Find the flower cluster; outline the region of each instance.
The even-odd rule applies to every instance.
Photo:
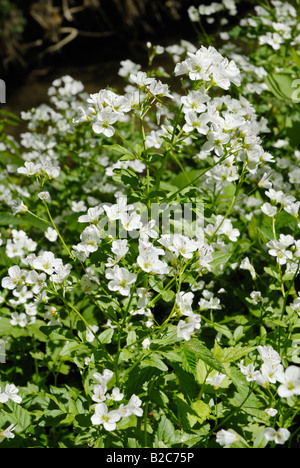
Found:
[[[95,412],[91,418],[92,424],[98,426],[102,424],[106,431],[114,431],[120,419],[134,415],[140,417],[143,415],[143,411],[141,407],[142,401],[136,395],[132,395],[128,403],[125,406],[122,402],[117,409],[109,410],[109,404],[113,402],[123,401],[124,396],[116,386],[109,395],[107,392],[107,385],[113,376],[113,372],[107,369],[105,369],[102,374],[97,372],[93,374],[93,377],[100,383],[94,386],[92,400],[96,403],[95,408]]]
[[[66,75],[54,81],[48,92],[49,103],[21,114],[29,130],[21,134],[18,142],[4,134],[0,144],[0,238],[1,308],[0,327],[9,367],[0,368],[3,383],[9,372],[15,384],[4,384],[0,390],[1,418],[0,441],[9,444],[63,445],[101,447],[233,446],[238,447],[263,447],[269,444],[297,444],[296,416],[299,409],[300,381],[299,354],[300,294],[298,283],[300,267],[299,216],[299,116],[291,102],[291,80],[299,68],[297,19],[299,12],[294,3],[273,1],[274,10],[260,6],[254,9],[258,16],[246,16],[233,30],[221,31],[218,51],[211,40],[197,46],[185,40],[165,47],[148,43],[149,69],[131,60],[122,60],[118,73],[124,80],[124,89],[108,87],[92,94],[84,93],[84,84]],[[203,27],[219,18],[221,26],[238,11],[237,2],[225,0],[188,8],[192,22]],[[234,40],[240,32],[239,44],[246,40],[258,46],[248,55]],[[153,66],[157,56],[168,57],[166,68]],[[11,443],[15,426],[20,437]]]

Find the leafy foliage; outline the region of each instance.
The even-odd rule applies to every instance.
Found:
[[[0,420],[2,447],[19,448],[164,448],[265,447],[279,444],[297,448],[300,382],[299,359],[300,296],[299,285],[299,153],[297,147],[299,117],[292,90],[300,61],[293,43],[298,41],[296,22],[298,4],[274,2],[274,10],[267,5],[255,8],[258,15],[244,19],[232,30],[222,34],[219,51],[211,46],[196,46],[185,41],[168,48],[149,45],[149,70],[128,60],[121,63],[119,74],[125,78],[124,90],[105,89],[89,96],[84,91],[84,85],[68,76],[55,80],[49,91],[50,103],[20,114],[28,129],[17,142],[5,132],[5,125],[17,122],[19,118],[2,113],[0,208],[0,271],[2,280],[0,334]],[[194,24],[204,16],[226,10],[234,14],[234,2],[214,3],[206,8],[188,10]],[[174,59],[174,70],[155,69],[155,57],[164,52]],[[251,51],[250,55],[229,45],[238,37],[242,37]],[[204,35],[210,44],[215,38]]]

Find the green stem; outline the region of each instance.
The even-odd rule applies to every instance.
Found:
[[[144,448],[147,448],[148,446],[148,433],[147,429],[148,411],[149,407],[150,397],[153,387],[156,382],[156,379],[153,379],[150,383],[148,388],[147,397],[147,401],[144,410]]]
[[[48,216],[51,223],[58,236],[67,252],[70,257],[70,258],[74,259],[74,258],[66,244],[59,231],[54,222],[47,204],[46,201],[43,200],[44,205],[45,205]]]
[[[119,383],[119,359],[121,351],[121,339],[123,330],[124,330],[129,311],[132,300],[134,296],[134,293],[132,292],[130,297],[125,311],[124,312],[123,319],[119,329],[118,337],[117,341],[117,345],[118,351],[117,349],[116,357],[114,363],[115,374],[116,380],[116,384],[118,387]]]
[[[52,223],[50,222],[49,221],[42,218],[38,216],[29,210],[26,212],[31,215],[41,221],[45,223],[50,225]]]
[[[235,203],[240,190],[243,183],[244,178],[243,178],[246,164],[244,163],[241,176],[238,183],[236,187],[235,193],[228,209],[223,218],[221,222],[212,235],[210,239],[210,242],[212,242],[216,236],[221,227],[229,215]]]
[[[96,339],[100,345],[106,356],[112,363],[113,361],[113,359],[107,351],[101,342],[99,338],[94,332],[89,324],[79,311],[70,303],[65,299],[65,297],[59,294],[57,294],[67,307],[72,310],[85,325],[87,328],[92,334]]]

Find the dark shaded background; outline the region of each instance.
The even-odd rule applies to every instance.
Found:
[[[46,99],[46,89],[55,78],[68,74],[83,81],[89,91],[95,92],[104,86],[112,86],[117,78],[117,72],[121,60],[129,58],[142,65],[147,62],[146,42],[150,41],[155,44],[165,45],[179,42],[182,38],[196,43],[198,39],[193,23],[189,20],[187,11],[190,5],[211,4],[210,0],[205,1],[201,0],[0,0],[0,53],[1,67],[0,78],[5,80],[7,87],[7,102],[8,110],[18,112],[37,105]],[[238,17],[229,17],[230,25],[238,21],[251,7],[251,1],[238,2],[239,13]],[[63,46],[63,42],[73,31],[74,39]],[[214,33],[215,24],[211,26],[206,23],[205,28]]]

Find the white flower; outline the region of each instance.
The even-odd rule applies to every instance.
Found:
[[[130,214],[126,212],[122,214],[120,218],[121,220],[122,225],[126,231],[132,231],[140,229],[143,225],[141,221],[141,217],[138,213],[134,212]]]
[[[93,377],[101,384],[106,385],[112,378],[114,374],[111,370],[107,369],[105,369],[102,374],[101,374],[97,372],[93,374]]]
[[[55,242],[57,239],[58,235],[55,229],[48,227],[45,233],[45,237],[51,242]]]
[[[18,214],[19,213],[25,213],[28,211],[28,207],[25,205],[21,199],[16,199],[12,201],[12,211],[14,215]]]
[[[56,259],[53,253],[51,252],[45,251],[39,256],[34,259],[32,263],[33,268],[43,271],[49,275],[51,275],[56,272],[55,271],[56,268],[62,265],[62,260],[60,259]]]
[[[109,431],[114,431],[116,428],[116,424],[121,418],[121,414],[116,410],[108,411],[108,409],[105,403],[98,403],[95,407],[95,413],[91,418],[92,424],[95,425],[103,425],[106,430]]]
[[[267,44],[271,46],[274,50],[279,50],[281,46],[281,45],[284,41],[283,37],[278,33],[277,32],[271,33],[273,32],[269,31],[264,35],[261,35],[259,38],[259,44],[262,45]]]
[[[197,90],[193,91],[189,91],[189,93],[185,96],[181,97],[181,101],[183,105],[183,107],[182,111],[185,113],[189,111],[194,111],[198,113],[204,112],[206,109],[206,103],[209,99],[209,96],[201,91],[202,90]]]
[[[158,236],[158,234],[153,228],[155,227],[156,221],[154,220],[150,220],[149,222],[141,227],[139,232],[141,240],[147,242],[149,238],[155,238],[155,240]]]
[[[244,269],[249,271],[251,275],[253,280],[257,279],[256,272],[248,257],[245,257],[242,261],[239,268]]]
[[[38,196],[41,200],[50,200],[51,197],[50,196],[49,192],[45,191],[41,192],[40,193],[39,191]]]
[[[129,416],[132,414],[136,415],[136,416],[140,417],[143,415],[143,411],[141,407],[142,403],[140,399],[137,395],[133,394],[130,399],[127,405],[125,405],[121,404],[119,408],[120,413],[125,417]]]
[[[77,212],[82,212],[86,211],[86,206],[83,200],[77,201],[79,202],[72,201],[71,206],[72,211],[76,213]]]
[[[125,268],[116,265],[111,269],[107,269],[105,274],[107,279],[112,280],[108,284],[108,288],[112,291],[118,291],[121,295],[125,296],[129,296],[130,292],[130,285],[134,283],[137,278],[137,274],[131,273]]]
[[[95,385],[93,389],[94,394],[92,396],[92,400],[97,403],[100,403],[105,401],[107,397],[106,396],[107,389],[106,385],[102,384],[98,384],[100,385]]]
[[[289,430],[284,428],[279,428],[277,431],[273,428],[269,427],[264,430],[264,437],[269,441],[273,441],[277,444],[283,445],[289,438],[290,434]]]
[[[12,431],[13,431],[16,426],[15,424],[12,424],[4,430],[2,431],[0,431],[0,444],[6,438],[14,438],[15,436]]]
[[[136,72],[138,73],[131,73],[129,77],[129,81],[136,84],[140,87],[143,87],[149,85],[153,80],[153,78],[148,77],[146,72],[140,71]]]
[[[274,217],[276,215],[277,211],[277,207],[272,205],[269,203],[264,203],[261,207],[261,211],[265,214],[270,217]]]
[[[279,412],[274,408],[266,408],[264,411],[268,416],[273,417]]]
[[[105,211],[103,209],[100,205],[95,207],[89,208],[86,215],[83,215],[78,218],[78,222],[81,223],[92,223],[98,220],[99,216]],[[83,206],[81,206],[80,208],[80,212],[82,210]]]
[[[213,47],[207,47],[201,46],[201,48],[194,53],[188,52],[188,58],[183,62],[176,63],[175,71],[175,75],[188,74],[191,80],[201,80],[205,82],[210,82],[215,85],[219,86],[224,89],[229,89],[231,83],[235,83],[238,87],[241,83],[241,79],[240,72],[233,60],[230,61],[224,57]]]
[[[210,120],[207,114],[203,113],[199,115],[194,111],[188,111],[185,115],[185,120],[186,122],[183,128],[183,130],[187,132],[191,132],[195,130],[199,133],[205,135],[209,132],[209,128],[207,124]]]
[[[219,431],[218,431],[216,436],[216,440],[220,445],[225,446],[230,445],[234,443],[239,441],[239,439],[238,435],[233,432],[231,432],[223,429]]]
[[[283,370],[283,366],[281,364],[273,365],[272,365],[268,362],[264,362],[261,367],[259,374],[256,377],[256,384],[264,386],[268,386],[268,383],[276,383],[279,379],[281,375]]]
[[[10,400],[11,400],[18,404],[22,402],[22,398],[18,395],[19,389],[13,384],[6,384],[4,392],[0,393],[0,403],[5,403]]]
[[[281,384],[277,391],[279,396],[285,398],[295,395],[300,395],[300,367],[295,366],[291,365],[277,378]]]
[[[34,164],[33,162],[27,161],[26,163],[25,161],[24,167],[22,167],[18,168],[18,173],[21,174],[25,175],[30,176],[37,174],[40,170],[41,169],[41,165],[39,164]]]
[[[132,72],[132,74],[136,74],[141,69],[141,65],[139,64],[134,63],[132,60],[128,59],[120,62],[121,67],[120,68],[118,72],[119,75],[123,77],[128,77]]]
[[[280,265],[283,265],[287,263],[287,261],[292,259],[293,258],[293,254],[290,250],[286,250],[286,245],[280,238],[278,242],[277,240],[272,240],[267,243],[267,247],[271,249],[267,252],[272,256],[277,257],[277,260]]]
[[[226,375],[219,372],[217,372],[213,377],[209,377],[206,379],[206,383],[207,382],[214,386],[215,389],[218,389],[220,386],[223,380],[225,379]]]
[[[11,325],[15,326],[18,325],[23,328],[26,327],[27,323],[27,317],[25,313],[21,313],[14,312],[11,316],[11,322],[10,320]]]
[[[112,251],[115,255],[117,260],[118,261],[125,256],[129,249],[127,244],[128,244],[127,238],[123,240],[117,240],[112,242]]]
[[[91,342],[90,343],[94,341],[96,332],[100,329],[99,328],[97,325],[92,325],[86,328],[86,338],[87,342]]]
[[[263,177],[261,179],[258,183],[258,186],[267,189],[272,188],[272,182],[269,180],[270,174],[266,173],[264,173]]]
[[[44,320],[48,320],[50,321],[46,324],[49,326],[53,326],[60,325],[61,323],[59,318],[59,314],[56,307],[52,306],[46,306],[46,312],[44,315]]]
[[[172,236],[172,243],[169,247],[170,250],[177,256],[181,255],[182,256],[187,259],[191,259],[193,256],[194,252],[198,249],[199,245],[198,243],[191,239],[185,236],[177,234],[174,234],[174,236]]]
[[[246,380],[249,382],[254,381],[256,380],[259,374],[259,371],[255,369],[253,364],[250,364],[246,366],[243,365],[243,361],[240,362],[239,367],[242,373],[246,376]]]
[[[92,127],[95,133],[98,134],[103,133],[106,137],[110,137],[114,135],[115,131],[113,124],[118,120],[118,116],[116,112],[109,108],[108,108],[104,110],[103,110],[97,114],[96,120],[96,124],[95,122]]]
[[[263,361],[269,363],[274,367],[281,363],[281,359],[280,356],[276,350],[275,350],[270,346],[264,346],[258,345],[257,349]]]
[[[137,263],[142,270],[148,273],[156,274],[163,274],[168,273],[168,268],[167,263],[159,259],[159,256],[164,254],[163,249],[158,248],[154,246],[151,242],[146,242],[140,239],[139,246],[139,254],[137,258]]]
[[[191,292],[183,293],[185,292],[180,292],[176,294],[176,303],[180,310],[181,314],[186,315],[190,315],[192,312],[192,305],[194,297],[194,294]]]
[[[151,343],[149,338],[147,338],[143,340],[142,345],[144,349],[149,349],[150,347],[150,345]]]
[[[99,229],[94,225],[92,224],[84,229],[84,230],[80,236],[81,242],[76,246],[76,250],[87,253],[92,253],[97,251],[98,249],[98,244],[101,238]]]
[[[188,15],[190,20],[193,22],[198,22],[200,19],[199,10],[193,5],[189,7],[187,11],[188,11]]]
[[[24,276],[22,271],[19,266],[16,265],[9,268],[8,271],[9,276],[4,278],[3,278],[1,283],[3,288],[6,289],[12,290],[16,288],[17,286],[21,285],[24,279]]]
[[[117,203],[111,206],[107,205],[103,205],[103,207],[106,213],[109,220],[112,221],[118,220],[128,211],[130,211],[134,209],[134,205],[127,205],[127,197],[125,196],[121,196],[117,198]]]
[[[194,327],[193,323],[189,323],[185,321],[181,320],[178,322],[177,329],[177,336],[178,338],[182,338],[186,341],[188,341],[191,339],[191,335],[194,331]]]
[[[124,394],[120,392],[119,388],[115,387],[114,389],[113,387],[112,393],[107,395],[107,399],[109,399],[115,401],[120,401],[124,398]]]
[[[18,298],[18,300],[16,305],[23,304],[24,304],[28,301],[27,300],[32,298],[33,296],[33,295],[32,291],[29,291],[26,285],[21,288],[16,289],[18,290],[14,290],[12,294],[16,297]],[[11,300],[11,303],[14,303],[13,300]]]

